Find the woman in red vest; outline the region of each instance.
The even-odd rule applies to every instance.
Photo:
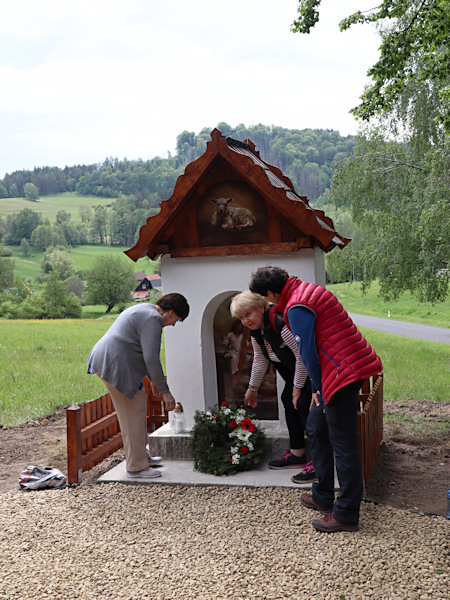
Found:
[[[302,505],[324,514],[323,518],[313,520],[312,524],[319,532],[356,531],[359,527],[359,512],[363,486],[357,424],[358,394],[364,380],[382,371],[381,360],[358,330],[336,297],[324,287],[289,276],[287,272],[279,267],[268,266],[258,269],[252,276],[249,290],[260,294],[276,304],[276,310],[283,314],[285,323],[291,330],[298,344],[301,356],[312,382],[313,394],[312,407],[306,424],[312,460],[318,480],[313,486],[311,494],[305,492],[301,498]],[[334,461],[339,482],[340,489],[336,500],[334,494]]]

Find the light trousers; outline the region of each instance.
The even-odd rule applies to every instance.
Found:
[[[124,451],[126,462],[126,469],[130,472],[136,472],[147,468],[149,456],[147,449],[148,438],[147,429],[147,395],[145,390],[138,390],[134,397],[130,399],[106,381],[102,379],[111,397],[118,419],[122,435]]]

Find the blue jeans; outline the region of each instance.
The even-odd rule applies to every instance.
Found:
[[[363,489],[362,471],[358,440],[358,430],[357,413],[358,407],[357,396],[363,382],[359,381],[346,386],[337,391],[326,406],[319,406],[314,405],[309,414],[306,425],[310,447],[311,457],[318,479],[313,485],[312,492],[314,501],[325,509],[333,509],[333,515],[335,519],[344,524],[356,525],[359,521],[359,512]],[[336,470],[340,488],[337,498],[334,497],[334,461],[336,461]]]

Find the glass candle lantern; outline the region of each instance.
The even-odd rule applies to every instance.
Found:
[[[172,426],[174,433],[183,433],[186,429],[186,422],[184,412],[181,403],[177,402],[173,411]]]

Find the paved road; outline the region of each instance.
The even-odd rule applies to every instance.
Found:
[[[399,335],[444,343],[450,343],[450,329],[431,326],[375,317],[349,313],[350,316],[356,325]]]

